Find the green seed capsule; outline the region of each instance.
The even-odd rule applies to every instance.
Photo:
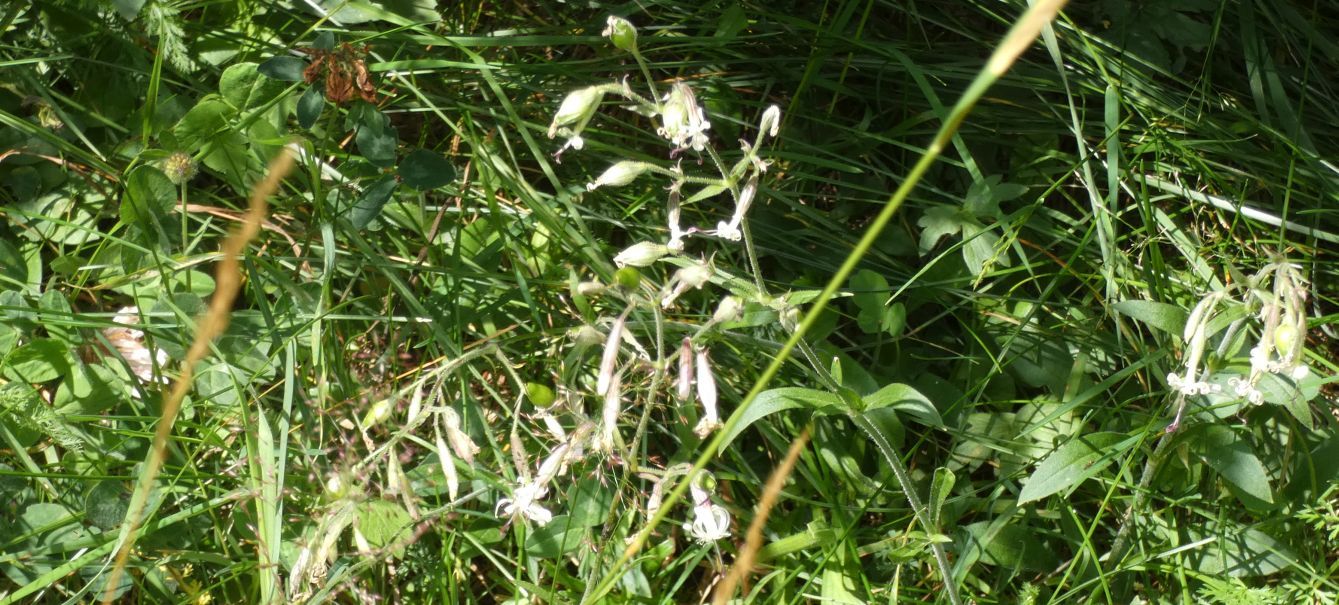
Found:
[[[621,287],[627,290],[634,290],[640,285],[641,277],[640,271],[634,267],[630,266],[625,266],[617,271],[615,275],[615,282]]]
[[[546,408],[552,405],[555,400],[555,395],[553,390],[548,386],[534,382],[528,382],[525,387],[527,395],[531,402],[538,408]]]

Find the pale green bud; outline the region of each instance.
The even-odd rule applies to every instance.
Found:
[[[635,52],[637,48],[637,32],[634,26],[626,19],[610,15],[607,20],[606,28],[602,31],[602,35],[611,39],[615,47],[627,52]]]
[[[632,161],[620,161],[610,166],[595,181],[585,185],[588,191],[601,187],[621,187],[631,183],[643,173],[655,167],[650,163]]]
[[[603,98],[604,90],[603,86],[592,86],[573,91],[563,100],[550,126],[547,136],[554,139],[565,127],[572,126],[569,130],[574,137],[580,131],[594,114]]]
[[[628,266],[639,267],[649,266],[661,258],[670,253],[670,249],[666,246],[652,242],[640,242],[624,250],[614,257],[614,263],[620,267]]]
[[[739,317],[743,308],[743,304],[739,298],[731,295],[723,298],[718,305],[713,315],[713,322],[719,323],[733,321]]]

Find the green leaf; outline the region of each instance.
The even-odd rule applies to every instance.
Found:
[[[589,475],[572,484],[568,490],[566,500],[569,504],[569,522],[575,527],[593,527],[601,525],[606,522],[613,503],[614,491],[599,478],[594,475]]]
[[[182,117],[173,128],[173,133],[177,138],[179,143],[191,152],[200,150],[218,134],[228,129],[228,120],[237,113],[231,106],[216,95],[206,95]]]
[[[72,309],[64,294],[55,289],[45,291],[37,303],[41,313],[39,321],[50,336],[72,346],[79,344],[79,338],[78,329],[72,325],[74,320]]]
[[[120,209],[120,218],[123,223],[139,232],[155,238],[165,237],[173,209],[177,200],[177,189],[163,172],[153,166],[140,166],[131,173],[126,181],[126,191]]]
[[[296,113],[299,125],[306,130],[312,128],[319,118],[324,108],[325,100],[320,87],[313,86],[308,88],[300,98],[297,104]]]
[[[1237,432],[1226,426],[1216,424],[1201,425],[1187,434],[1196,454],[1226,480],[1250,497],[1266,503],[1274,502],[1267,471],[1248,442]],[[1244,501],[1248,505],[1253,503]]]
[[[416,149],[408,154],[400,163],[398,167],[399,174],[404,183],[419,190],[429,190],[444,186],[452,182],[455,178],[455,169],[446,158],[439,154],[425,149]]]
[[[895,383],[884,386],[876,392],[863,397],[865,410],[871,410],[887,407],[906,412],[925,425],[940,428],[944,426],[943,420],[937,409],[929,399],[912,387],[905,384]]]
[[[113,5],[121,18],[127,21],[131,21],[135,20],[146,1],[147,0],[113,0]]]
[[[357,131],[355,140],[359,153],[371,163],[384,168],[393,165],[396,157],[397,135],[390,123],[389,118],[369,104],[359,104],[363,109],[357,112]]]
[[[946,236],[957,234],[961,231],[964,218],[957,209],[945,206],[936,206],[927,209],[917,223],[922,229],[920,239],[920,250],[923,254],[934,248],[940,239]]]
[[[1059,447],[1043,460],[1029,478],[1019,495],[1019,505],[1031,502],[1074,487],[1098,473],[1114,460],[1116,456],[1136,443],[1137,439],[1120,433],[1101,432],[1075,437]]]
[[[275,80],[290,82],[304,81],[304,71],[307,67],[307,62],[300,58],[289,55],[279,55],[268,58],[260,64],[257,70],[260,74]]]
[[[384,177],[365,189],[350,212],[350,220],[355,228],[363,229],[379,215],[385,204],[389,202],[398,183],[394,176],[389,175]]]
[[[414,521],[399,503],[383,500],[367,500],[357,506],[357,528],[373,548],[383,548],[396,543],[407,544]],[[403,550],[402,545],[395,554],[398,556]]]
[[[105,530],[117,527],[122,521],[128,509],[131,493],[122,482],[114,480],[105,480],[98,483],[89,493],[85,501],[85,519],[95,526]]]
[[[582,544],[586,528],[572,522],[570,518],[564,515],[554,516],[550,522],[542,526],[534,526],[526,541],[525,550],[528,555],[539,558],[554,559],[576,550]]]
[[[725,436],[720,449],[724,451],[745,429],[762,418],[781,411],[793,409],[809,409],[824,415],[838,413],[847,408],[838,396],[824,391],[795,387],[783,387],[762,392],[745,411],[736,425]]]
[[[1186,557],[1189,568],[1210,576],[1251,577],[1268,575],[1298,565],[1297,556],[1288,545],[1257,529],[1229,522],[1219,526],[1212,526],[1202,529],[1192,526],[1188,530],[1189,543],[1201,544]]]
[[[1180,306],[1152,301],[1142,300],[1123,300],[1112,305],[1113,309],[1122,314],[1128,316],[1149,326],[1175,336],[1179,336],[1183,333],[1188,314],[1186,310]]]
[[[245,62],[229,66],[220,77],[219,89],[223,99],[237,110],[243,111],[267,104],[287,88],[282,83],[260,77],[259,70],[255,63]]]
[[[873,334],[883,330],[885,305],[890,288],[886,280],[882,275],[866,269],[858,272],[852,276],[849,282],[849,287],[853,294],[851,298],[859,310],[856,323],[865,334]]]
[[[70,372],[69,349],[64,343],[53,339],[36,339],[12,351],[3,361],[3,375],[13,380],[30,383],[42,383],[64,376]]]
[[[1005,525],[992,534],[989,530],[991,522],[983,521],[965,527],[970,543],[981,550],[981,563],[1007,568],[1038,572],[1053,571],[1059,562],[1054,549],[1042,542],[1036,529],[1017,525]]]
[[[931,485],[928,509],[931,526],[937,529],[940,525],[941,514],[943,505],[949,496],[956,481],[956,475],[946,467],[940,467],[935,469]]]
[[[1001,237],[989,228],[974,220],[964,221],[961,227],[964,241],[962,251],[964,263],[971,275],[979,275],[989,262],[997,260],[1007,265],[1004,261],[1008,256],[1002,254],[997,255],[996,250]]]
[[[335,42],[333,33],[326,31],[322,31],[317,34],[313,40],[311,47],[314,49],[329,51],[334,49]]]

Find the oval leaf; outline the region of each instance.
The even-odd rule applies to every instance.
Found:
[[[398,168],[399,174],[404,183],[419,190],[429,190],[444,186],[452,182],[455,177],[455,169],[442,155],[423,149],[416,149],[405,157],[401,162]]]
[[[1112,461],[1116,455],[1132,446],[1138,440],[1123,434],[1103,432],[1075,437],[1059,447],[1049,455],[1038,466],[1020,492],[1018,504],[1034,501],[1071,488],[1096,474]]]
[[[325,101],[323,94],[318,87],[312,86],[299,99],[296,110],[299,126],[305,129],[309,129],[313,126],[319,118],[324,107]]]
[[[1178,306],[1170,304],[1144,300],[1124,300],[1116,303],[1112,306],[1116,311],[1139,321],[1149,326],[1173,335],[1180,335],[1183,331],[1188,314],[1186,310]]]
[[[350,219],[356,229],[362,229],[372,222],[380,213],[385,204],[390,200],[396,186],[397,182],[394,176],[386,176],[365,189],[350,213]]]
[[[1188,437],[1196,454],[1225,479],[1248,496],[1267,503],[1273,503],[1272,491],[1268,479],[1268,473],[1248,442],[1242,439],[1238,433],[1223,425],[1203,425],[1202,428],[1189,433]]]
[[[895,383],[884,386],[876,392],[863,398],[866,410],[888,407],[907,413],[925,425],[940,428],[944,426],[942,418],[938,411],[928,398],[912,387],[905,384]]]
[[[257,69],[260,73],[272,79],[293,82],[304,81],[303,73],[307,66],[306,61],[294,56],[281,55],[269,58],[259,65]]]

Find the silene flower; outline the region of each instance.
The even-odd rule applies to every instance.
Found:
[[[728,510],[723,507],[712,502],[710,492],[699,484],[711,481],[709,479],[696,481],[689,485],[694,504],[692,521],[684,523],[683,527],[690,537],[704,544],[710,544],[729,537],[731,520]]]
[[[697,100],[694,92],[686,83],[679,81],[674,84],[664,100],[661,112],[662,126],[656,133],[669,140],[675,147],[675,152],[691,149],[701,152],[705,149],[708,142],[706,131],[710,129],[710,124]]]
[[[747,212],[756,194],[758,185],[758,177],[755,172],[749,179],[739,193],[739,199],[734,212],[729,222],[720,221],[713,233],[719,237],[731,241],[739,241],[742,237],[741,226]]]
[[[579,150],[585,146],[580,134],[597,111],[606,91],[606,86],[598,85],[578,89],[568,94],[563,100],[548,129],[547,136],[551,139],[561,135],[568,139],[558,153],[570,147]]]
[[[691,289],[699,289],[708,282],[715,272],[709,263],[693,263],[686,267],[678,269],[666,286],[670,290],[661,303],[662,308],[669,309],[679,297]]]
[[[696,376],[697,394],[704,407],[704,414],[694,431],[700,438],[704,438],[721,426],[717,404],[718,391],[707,353],[706,348],[699,348],[696,353]]]
[[[512,520],[521,519],[531,521],[543,526],[553,519],[553,513],[538,502],[547,494],[547,487],[537,481],[529,480],[523,480],[513,491],[513,497],[500,499],[497,503],[495,514],[499,517],[508,517]]]

